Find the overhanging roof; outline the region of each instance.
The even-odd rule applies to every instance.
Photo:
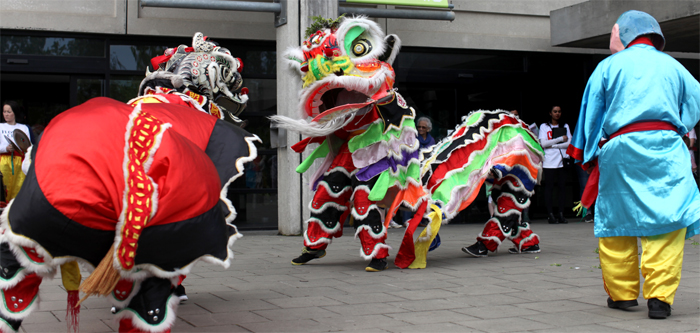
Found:
[[[634,9],[649,13],[658,20],[662,31],[666,39],[666,46],[664,51],[673,52],[681,52],[700,53],[700,1],[626,1],[604,0],[591,0],[582,3],[552,11],[550,15],[551,45],[556,46],[604,49],[608,49],[611,29],[618,17],[626,11]]]

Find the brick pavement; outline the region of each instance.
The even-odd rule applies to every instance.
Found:
[[[234,244],[235,259],[228,270],[203,263],[198,264],[184,282],[190,299],[178,308],[178,318],[172,332],[327,332],[340,331],[385,332],[676,332],[700,330],[700,246],[691,244],[699,239],[687,240],[682,278],[671,317],[665,320],[647,319],[646,303],[640,295],[640,306],[627,311],[608,309],[596,252],[597,240],[593,237],[592,224],[549,225],[542,221],[535,221],[532,228],[542,239],[542,252],[535,255],[513,255],[506,253],[510,243],[504,243],[499,252],[486,258],[469,258],[459,249],[473,243],[483,224],[446,225],[441,231],[442,246],[428,255],[428,268],[421,270],[401,270],[394,267],[380,273],[365,273],[366,262],[359,257],[359,240],[354,240],[351,228],[329,247],[327,256],[303,266],[292,266],[289,261],[300,253],[302,237],[279,236],[273,231],[250,231]],[[61,287],[60,278],[44,282],[41,291],[41,309],[24,322],[21,332],[65,332],[65,294]],[[93,297],[86,301],[81,312],[81,332],[115,332],[118,326],[112,319],[107,300]],[[390,263],[399,246],[404,229],[391,229],[388,243],[393,247]]]

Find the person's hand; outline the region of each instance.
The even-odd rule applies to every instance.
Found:
[[[563,137],[562,135],[563,141],[561,142],[567,142],[568,140],[568,138],[565,134]]]
[[[590,175],[592,173],[593,169],[594,168],[590,167],[586,170],[584,171],[588,172],[586,173]]]
[[[11,144],[6,147],[7,152],[9,152],[10,153],[15,151],[14,146]]]

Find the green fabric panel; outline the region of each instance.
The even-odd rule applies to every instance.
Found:
[[[478,112],[472,115],[467,119],[466,126],[470,126],[480,120],[483,114],[484,113]]]
[[[350,52],[352,52],[352,45],[355,39],[361,35],[365,30],[364,28],[358,26],[354,26],[347,32],[345,36],[344,43],[345,51],[347,55],[353,55],[355,54]]]
[[[389,170],[382,172],[372,188],[368,197],[371,201],[378,201],[383,200],[389,188],[393,186],[397,180],[402,187],[406,187],[408,178],[412,178],[418,182],[420,174],[420,165],[416,163],[410,163],[406,171],[399,171],[399,174],[395,176],[391,175]]]
[[[296,172],[298,173],[302,173],[306,172],[316,159],[326,157],[329,152],[328,140],[326,139],[323,143],[312,152],[308,158],[307,158],[297,167]]]
[[[376,122],[369,126],[369,128],[363,133],[354,137],[349,141],[348,146],[349,151],[353,152],[357,150],[371,145],[380,141],[389,141],[392,135],[393,136],[398,139],[401,135],[402,131],[394,128],[389,129],[385,135],[384,132],[384,124]],[[402,129],[409,127],[415,128],[415,123],[413,119],[404,119]]]
[[[473,159],[463,170],[445,179],[435,191],[432,196],[435,199],[446,203],[449,202],[452,190],[454,187],[466,184],[471,173],[475,170],[479,170],[483,168],[490,154],[495,148],[498,143],[507,141],[517,136],[521,136],[527,142],[537,148],[542,149],[530,136],[524,129],[513,127],[501,127],[497,132],[490,135],[497,135],[497,139],[492,141],[481,151],[472,153]]]

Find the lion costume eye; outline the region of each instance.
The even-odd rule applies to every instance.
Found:
[[[366,39],[359,39],[357,40],[356,40],[352,48],[353,54],[358,57],[360,57],[369,54],[372,50],[372,45],[370,41]]]

